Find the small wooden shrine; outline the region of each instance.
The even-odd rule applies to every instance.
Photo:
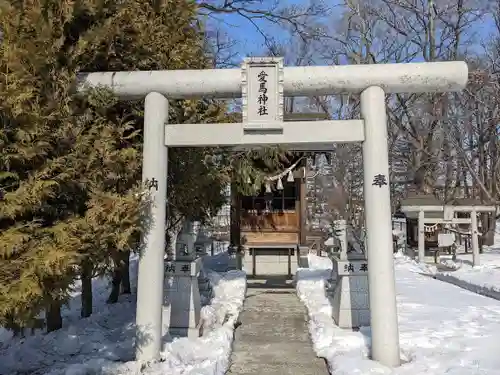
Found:
[[[288,273],[291,273],[291,258],[295,253],[297,246],[306,245],[307,230],[306,225],[306,212],[307,208],[306,195],[307,158],[304,152],[294,152],[287,165],[284,165],[280,171],[268,176],[259,193],[254,196],[247,196],[231,193],[231,245],[237,247],[243,245],[248,249],[253,258],[253,273],[255,273],[255,254],[263,255],[288,256]],[[299,113],[295,114],[285,114],[285,121],[308,121],[323,120],[328,118],[327,114],[307,113]]]
[[[302,225],[302,214],[304,202],[300,197],[300,193],[304,188],[303,167],[300,163],[302,159],[298,158],[287,168],[276,176],[272,176],[269,182],[265,184],[257,196],[241,196],[241,214],[240,218],[241,234],[246,240],[246,246],[289,244],[299,244]]]
[[[263,184],[260,193],[254,196],[246,196],[240,195],[232,199],[232,212],[237,212],[238,224],[231,220],[233,224],[232,233],[232,242],[239,237],[244,239],[244,243],[248,248],[254,245],[305,244],[306,232],[306,158],[304,152],[294,152],[293,158],[289,161],[289,165],[285,165],[282,170],[268,177],[267,183]],[[314,113],[290,113],[285,115],[285,121],[313,121],[327,119],[329,115]]]

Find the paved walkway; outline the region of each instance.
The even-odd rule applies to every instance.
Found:
[[[284,281],[276,280],[271,284],[255,280],[248,280],[248,289],[243,311],[240,315],[241,326],[236,329],[231,365],[227,374],[284,375],[327,375],[328,371],[324,360],[316,357],[311,344],[307,326],[307,314],[305,308],[295,295],[295,290],[291,284],[285,285]]]

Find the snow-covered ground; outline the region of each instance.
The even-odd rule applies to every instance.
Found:
[[[66,375],[85,375],[110,374],[123,375],[142,374],[157,375],[161,374],[178,375],[222,375],[227,370],[233,337],[234,324],[242,308],[246,287],[246,275],[241,271],[217,272],[213,270],[224,271],[227,267],[227,253],[221,253],[212,258],[207,257],[205,265],[212,269],[207,272],[214,291],[214,297],[201,309],[206,328],[202,337],[194,340],[179,339],[166,343],[162,355],[163,361],[155,364],[141,372],[139,364],[134,361],[134,338],[135,300],[134,296],[122,296],[117,304],[109,305],[105,303],[109,290],[107,280],[101,279],[94,280],[94,313],[90,318],[79,319],[79,295],[77,287],[73,299],[64,313],[64,328],[48,334],[38,333],[23,339],[13,338],[6,330],[0,330],[0,374],[5,375],[29,374]]]
[[[431,272],[402,256],[396,259],[397,294],[401,351],[401,356],[405,363],[397,369],[390,369],[368,359],[370,340],[370,328],[361,328],[360,332],[354,332],[338,328],[331,317],[331,305],[324,292],[325,280],[330,276],[331,264],[330,259],[309,255],[309,269],[299,269],[297,276],[297,294],[306,306],[310,317],[309,328],[316,352],[320,356],[326,358],[334,375],[443,375],[496,375],[500,366],[500,359],[496,349],[500,332],[500,302],[471,292],[419,273]]]

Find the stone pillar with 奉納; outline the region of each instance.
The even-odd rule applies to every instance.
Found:
[[[332,316],[339,327],[351,329],[370,325],[370,310],[368,290],[368,263],[364,253],[348,252],[347,226],[345,220],[339,220],[335,222],[335,235],[341,251],[337,254],[331,254],[332,266],[332,277],[330,282],[332,285],[332,289],[328,290],[332,304]]]
[[[358,328],[362,326],[370,326],[370,310],[368,288],[368,263],[363,254],[348,254],[347,260],[336,259],[333,263],[333,272],[337,275],[335,287],[333,292],[332,305],[333,310],[332,314],[335,321],[340,328]]]
[[[167,291],[164,312],[163,334],[168,333],[173,337],[199,337],[199,327],[201,307],[201,301],[198,280],[202,267],[201,258],[196,259],[196,254],[194,246],[196,237],[195,228],[192,221],[186,221],[178,237],[176,244],[176,256],[174,261],[169,261],[165,262],[165,286]]]

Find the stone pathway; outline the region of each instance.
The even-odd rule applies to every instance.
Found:
[[[312,347],[307,327],[307,313],[305,308],[296,296],[294,288],[289,282],[286,286],[284,280],[274,280],[271,284],[261,280],[249,280],[247,294],[243,310],[240,316],[241,325],[236,329],[230,368],[226,374],[285,375],[328,375],[328,370],[324,360],[316,357]]]

